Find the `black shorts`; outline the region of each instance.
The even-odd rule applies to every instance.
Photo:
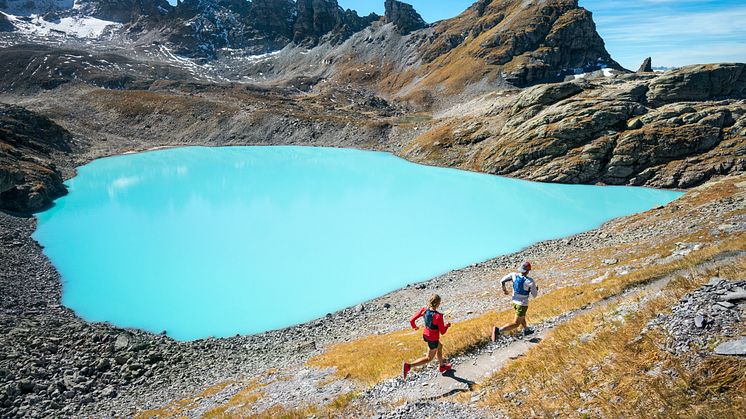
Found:
[[[424,337],[423,336],[423,340],[426,342],[427,342],[429,349],[432,350],[437,349],[439,346],[439,340],[434,341],[430,341]]]

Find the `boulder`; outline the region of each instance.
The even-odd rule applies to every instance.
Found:
[[[715,348],[714,352],[719,355],[725,355],[746,356],[746,336],[739,339],[726,342],[720,344]]]
[[[746,290],[741,289],[737,289],[737,290],[730,292],[727,293],[721,296],[720,297],[721,300],[729,302],[744,300],[746,300]]]
[[[128,334],[124,333],[117,335],[117,337],[114,345],[114,349],[117,351],[124,350],[129,348],[131,343],[131,340]]]

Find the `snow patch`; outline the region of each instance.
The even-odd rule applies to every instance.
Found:
[[[598,70],[593,72],[587,73],[589,72],[582,72],[582,69],[575,69],[574,72],[573,76],[575,80],[584,78],[590,74],[597,73]],[[609,68],[604,67],[599,71],[601,71],[604,77],[612,77],[615,75],[614,70]]]
[[[267,53],[255,55],[246,56],[244,60],[251,62],[260,62],[265,61],[278,54],[282,51],[280,50],[276,51],[275,51]]]
[[[113,29],[121,26],[121,24],[90,17],[66,17],[51,21],[47,21],[38,15],[32,15],[28,17],[21,17],[5,14],[12,24],[17,28],[18,32],[31,35],[45,36],[52,35],[62,35],[73,36],[83,38],[97,38],[104,34],[107,30]]]

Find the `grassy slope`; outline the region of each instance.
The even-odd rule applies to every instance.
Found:
[[[707,357],[692,370],[687,367],[687,358],[697,355],[675,356],[661,349],[665,337],[658,330],[643,331],[644,326],[659,313],[668,311],[683,295],[707,282],[710,276],[706,273],[695,276],[683,274],[669,284],[660,295],[647,301],[626,301],[635,309],[620,316],[620,305],[597,309],[577,317],[556,329],[547,339],[491,378],[483,388],[489,393],[483,405],[499,408],[512,416],[522,416],[529,412],[540,416],[665,417],[746,417],[746,360],[733,357]],[[720,274],[726,278],[743,279],[746,274],[746,256],[741,256],[736,262],[720,268]],[[717,251],[735,248],[745,249],[742,239],[720,247]],[[694,267],[695,261],[691,260],[682,268]]]

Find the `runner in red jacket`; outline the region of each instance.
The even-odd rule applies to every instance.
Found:
[[[428,351],[425,356],[411,363],[404,362],[402,369],[403,377],[405,380],[411,368],[429,363],[433,358],[437,356],[439,367],[439,372],[444,373],[448,371],[452,368],[451,364],[444,361],[442,354],[443,345],[439,341],[441,335],[445,334],[451,325],[450,323],[444,324],[443,315],[437,309],[441,303],[441,299],[439,295],[435,294],[430,298],[428,308],[422,307],[410,320],[411,327],[417,331],[416,320],[424,316],[425,327],[423,333],[423,338],[428,346]]]

